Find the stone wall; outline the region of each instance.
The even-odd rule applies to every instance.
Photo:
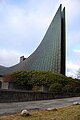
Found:
[[[76,96],[80,96],[80,93],[74,94],[72,93],[68,94],[56,93],[42,92],[33,92],[27,91],[29,92],[25,91],[21,91],[17,90],[15,91],[11,90],[13,91],[9,90],[0,90],[0,102],[3,103],[7,102],[5,103],[10,102],[22,102],[29,101],[42,100],[46,100],[59,98],[70,97]]]

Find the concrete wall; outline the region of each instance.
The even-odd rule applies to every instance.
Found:
[[[60,93],[56,93],[42,92],[33,92],[27,91],[29,92],[25,91],[19,91],[15,90],[17,91],[5,90],[0,90],[0,102],[4,103],[7,102],[5,103],[10,102],[19,102],[30,101],[41,100],[45,100],[58,98],[62,98],[66,97],[64,98],[69,97],[76,96],[80,96],[80,93],[75,94],[71,93],[65,94]]]
[[[0,89],[8,89],[9,83],[8,82],[4,82],[3,77],[4,76],[0,76]]]
[[[1,90],[2,89],[8,89],[9,83],[7,82],[2,82]]]
[[[8,82],[4,82],[3,77],[4,76],[0,76],[0,88],[3,89],[8,89],[9,83]]]

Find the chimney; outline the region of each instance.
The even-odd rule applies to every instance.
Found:
[[[23,56],[21,56],[20,59],[20,63],[24,61],[26,58]]]

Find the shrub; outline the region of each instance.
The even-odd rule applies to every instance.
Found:
[[[28,85],[29,80],[30,78],[30,74],[29,76],[27,71],[17,71],[19,72],[14,72],[11,76],[13,80],[17,86],[23,86]]]
[[[66,85],[62,88],[63,93],[64,92],[74,92],[74,88],[69,84],[68,84]]]
[[[27,86],[31,85],[32,86],[39,86],[44,85],[49,87],[49,91],[54,92],[52,91],[57,92],[62,92],[60,91],[65,92],[71,92],[76,91],[74,92],[79,92],[80,88],[80,81],[69,77],[64,76],[64,75],[51,72],[47,71],[48,72],[44,71],[17,71],[10,75],[10,77],[17,87],[18,88],[22,88],[24,89],[25,88],[26,90]]]
[[[55,84],[50,85],[49,90],[51,92],[61,92],[62,90],[63,85],[62,87],[62,85],[58,83],[53,83]]]

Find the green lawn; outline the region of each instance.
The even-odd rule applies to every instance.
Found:
[[[49,110],[51,111],[46,110],[42,110],[31,112],[31,116],[25,117],[20,116],[20,113],[12,115],[2,116],[0,116],[0,120],[80,120],[80,105],[75,105],[66,107],[62,108],[58,108],[57,110]]]

